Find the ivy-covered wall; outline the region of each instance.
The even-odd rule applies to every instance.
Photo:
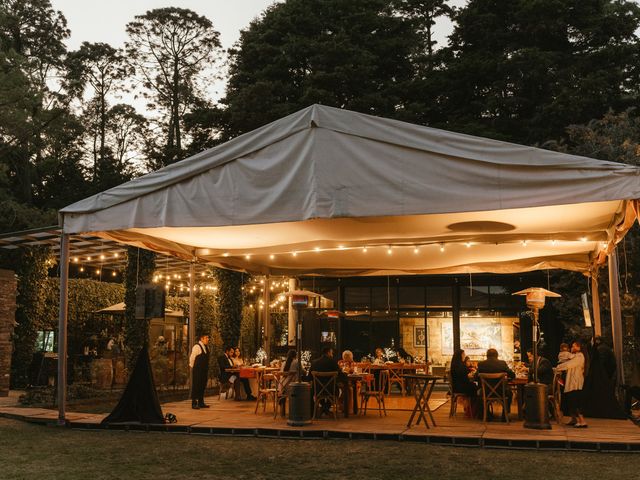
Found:
[[[21,248],[16,258],[16,273],[18,277],[17,292],[16,324],[13,334],[13,349],[11,369],[11,382],[12,388],[20,388],[26,386],[28,382],[29,370],[35,347],[37,332],[41,327],[44,315],[49,307],[44,301],[44,287],[48,274],[48,269],[52,265],[50,249],[44,247]]]
[[[109,283],[86,279],[70,279],[68,289],[69,294],[68,305],[68,350],[70,355],[82,353],[84,346],[97,341],[107,342],[109,335],[101,335],[101,331],[110,334],[119,329],[119,326],[113,325],[110,315],[97,314],[96,312],[111,305],[124,301],[124,285],[117,283]],[[57,331],[59,308],[59,278],[49,278],[44,281],[42,298],[45,306],[40,317],[38,329],[47,329]],[[105,345],[94,345],[103,350]]]
[[[218,287],[215,297],[216,301],[216,316],[220,335],[224,346],[237,346],[239,341],[243,304],[242,286],[244,281],[248,280],[247,276],[235,271],[212,267],[210,271],[210,275]]]
[[[148,321],[135,319],[136,293],[137,286],[144,284],[151,283],[155,267],[155,260],[156,256],[153,252],[135,247],[129,247],[127,253],[127,262],[124,279],[126,308],[125,313],[125,348],[126,364],[128,368],[132,368],[142,347],[148,343],[148,332],[149,328]]]

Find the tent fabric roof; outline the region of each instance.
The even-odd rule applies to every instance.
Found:
[[[537,268],[570,268],[587,271],[602,242],[616,241],[613,234],[627,212],[627,200],[640,199],[640,168],[465,135],[318,105],[313,105],[219,146],[66,207],[60,211],[64,233],[92,232],[97,236],[237,269],[282,274],[320,273],[324,274],[447,273],[462,271],[520,271]],[[463,243],[484,245],[470,253],[452,254],[423,262],[407,254],[410,248]],[[378,247],[377,254],[356,258],[351,249],[367,246]],[[519,246],[522,241],[539,242],[525,253]],[[296,252],[314,252],[318,255],[303,260]],[[393,249],[393,259],[380,255]]]

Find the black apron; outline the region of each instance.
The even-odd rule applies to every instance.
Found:
[[[201,353],[195,357],[192,373],[193,378],[192,379],[193,384],[192,391],[192,400],[203,401],[205,389],[208,380],[209,354],[210,350],[206,346],[204,347],[198,343],[197,346],[201,349]]]

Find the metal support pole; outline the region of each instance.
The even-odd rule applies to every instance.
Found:
[[[189,277],[189,313],[188,336],[188,343],[187,341],[188,348],[186,354],[188,358],[196,342],[195,335],[195,287],[196,289],[195,282],[196,281],[195,274],[195,261],[190,262]],[[189,387],[190,393],[193,386],[193,373],[191,368],[187,365],[189,376]]]
[[[271,344],[270,340],[271,332],[270,309],[270,277],[266,274],[264,283],[263,294],[263,300],[264,304],[263,315],[263,320],[264,334],[263,338],[264,342],[264,349],[266,353],[268,362],[271,358]]]
[[[60,295],[59,306],[58,347],[58,389],[57,393],[58,409],[58,425],[63,426],[66,424],[66,399],[67,377],[67,327],[68,305],[68,288],[69,266],[69,234],[62,234],[60,245],[60,282],[59,291]]]
[[[190,277],[189,300],[189,329],[188,333],[189,339],[188,343],[189,347],[189,352],[196,342],[195,333],[196,333],[195,328],[196,309],[195,304],[195,275],[196,277],[195,268],[195,262],[191,261],[189,272]]]
[[[623,335],[618,278],[618,270],[617,251],[614,249],[612,253],[608,255],[608,266],[610,294],[611,319],[613,346],[616,362],[616,374],[617,386],[620,387],[624,382],[623,359]]]
[[[533,383],[538,383],[538,336],[539,314],[539,307],[533,307],[533,312],[532,343],[532,353],[533,359],[532,364],[530,368],[533,368]]]
[[[293,306],[293,297],[289,294],[288,301],[288,345],[291,346],[295,344],[296,340],[296,332],[298,315],[298,311]],[[289,278],[288,284],[289,292],[293,291],[297,289],[297,280],[294,278]]]
[[[594,320],[594,328],[596,336],[602,336],[601,316],[599,300],[599,285],[597,277],[597,271],[592,273],[591,278],[591,286],[592,304]]]

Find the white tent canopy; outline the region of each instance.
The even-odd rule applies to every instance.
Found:
[[[482,272],[503,273],[548,268],[563,268],[588,272],[602,249],[613,246],[634,219],[635,199],[640,198],[639,168],[444,131],[323,106],[314,105],[207,151],[64,208],[60,211],[64,233],[91,233],[104,238],[230,268],[280,275],[320,274],[329,275],[353,275]]]

